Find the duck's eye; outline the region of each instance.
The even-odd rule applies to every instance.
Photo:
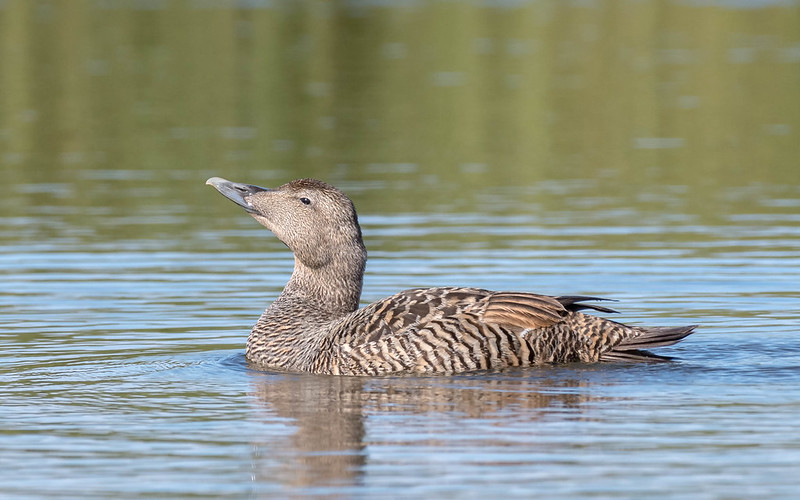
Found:
[[[311,203],[311,200],[305,197],[301,197],[300,200],[303,204],[308,205],[312,204]]]

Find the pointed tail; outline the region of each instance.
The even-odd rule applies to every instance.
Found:
[[[692,333],[698,325],[690,325],[681,327],[653,327],[635,328],[642,333],[625,339],[609,351],[602,354],[601,361],[664,361],[672,358],[656,355],[645,350],[672,345],[680,341]]]

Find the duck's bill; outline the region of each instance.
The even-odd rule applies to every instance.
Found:
[[[243,208],[247,211],[253,213],[254,209],[248,198],[259,192],[270,191],[270,189],[252,185],[233,182],[219,177],[213,177],[206,180],[206,185],[211,185],[224,196]]]

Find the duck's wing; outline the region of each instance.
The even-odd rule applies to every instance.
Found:
[[[345,317],[331,327],[320,348],[317,362],[321,372],[339,374],[372,375],[402,372],[458,372],[505,366],[515,366],[553,359],[567,359],[568,352],[575,349],[575,341],[561,342],[556,331],[579,307],[580,299],[572,297],[561,302],[558,298],[519,292],[496,292],[473,288],[428,288],[407,290],[369,305]],[[531,345],[525,337],[527,331],[547,332],[535,336]],[[562,330],[569,331],[569,326],[565,324]]]
[[[485,297],[489,292],[484,290],[460,288],[419,288],[406,290],[367,305],[344,318],[331,329],[331,340],[335,343],[342,343],[354,345],[373,342],[417,329],[433,320],[456,315]]]
[[[607,312],[615,312],[611,309],[582,303],[587,300],[604,300],[593,297],[577,296],[555,297],[519,292],[496,292],[475,288],[449,288],[423,288],[406,290],[371,304],[346,317],[333,331],[337,341],[350,344],[368,343],[422,329],[430,325],[444,321],[454,325],[464,321],[466,327],[481,327],[485,324],[500,325],[513,330],[523,330],[549,327],[562,321],[570,312],[589,308]]]
[[[548,327],[561,321],[569,312],[556,298],[548,296],[515,292],[497,292],[488,296],[479,307],[468,308],[478,312],[481,320],[487,323],[491,323],[524,329],[530,329]]]
[[[634,327],[578,312],[587,309],[612,313],[612,309],[587,302],[605,299],[583,296],[554,297],[520,292],[496,292],[472,288],[428,288],[407,290],[369,305],[349,315],[331,328],[322,348],[319,362],[326,373],[368,375],[402,372],[457,372],[506,366],[515,366],[549,362],[654,359],[645,349],[669,345],[690,334],[694,327],[666,328]]]

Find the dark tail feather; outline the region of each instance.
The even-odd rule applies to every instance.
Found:
[[[667,362],[672,360],[674,358],[671,357],[654,354],[648,351],[642,350],[631,350],[627,351],[610,351],[602,354],[600,360],[603,362]]]
[[[601,361],[667,361],[671,358],[652,354],[644,349],[648,349],[673,345],[691,334],[698,325],[692,325],[681,327],[659,327],[641,328],[642,333],[638,336],[626,339],[616,346],[612,350],[601,355]]]
[[[567,310],[575,312],[582,310],[589,309],[609,313],[618,313],[618,311],[602,306],[591,304],[584,304],[583,301],[614,301],[616,300],[590,296],[559,296],[554,298],[563,305]]]

